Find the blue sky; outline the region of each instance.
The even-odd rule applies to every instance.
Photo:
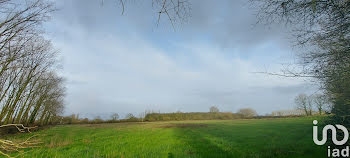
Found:
[[[58,11],[54,13],[51,20],[45,24],[45,28],[56,49],[60,51],[61,64],[63,68],[60,72],[67,80],[67,93],[65,114],[78,113],[83,117],[94,117],[98,115],[107,118],[111,113],[116,112],[123,116],[127,113],[132,113],[136,115],[146,110],[152,110],[164,112],[174,112],[179,110],[185,112],[208,111],[209,107],[215,105],[222,111],[230,111],[235,112],[240,108],[254,108],[260,115],[276,110],[292,109],[294,97],[299,93],[312,93],[316,91],[315,85],[303,79],[293,78],[286,78],[253,73],[260,71],[278,72],[283,68],[283,64],[295,63],[295,55],[298,49],[291,46],[289,27],[275,24],[267,26],[260,24],[254,25],[257,21],[254,15],[255,11],[245,0],[231,1],[192,1],[192,16],[185,24],[177,24],[175,32],[166,17],[162,17],[158,27],[156,10],[152,8],[151,1],[128,1],[124,15],[120,15],[121,11],[120,6],[112,0],[106,0],[102,6],[99,0],[61,0],[56,2]]]

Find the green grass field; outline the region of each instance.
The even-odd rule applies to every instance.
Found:
[[[312,140],[312,120],[315,118],[284,118],[282,119],[268,119],[234,120],[188,121],[156,122],[136,123],[126,123],[83,125],[67,125],[54,127],[29,134],[24,134],[8,136],[7,139],[19,141],[37,133],[43,143],[41,147],[27,150],[19,157],[75,157],[79,158],[88,157],[143,157],[147,158],[154,157],[160,157],[164,158],[169,157],[189,157],[193,158],[206,157],[210,158],[223,157],[252,157],[256,158],[261,157],[294,157],[326,157],[326,146],[316,146]]]

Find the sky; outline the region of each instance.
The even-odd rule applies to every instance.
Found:
[[[65,101],[66,106],[64,114],[68,115],[74,113],[84,117],[93,118],[99,116],[106,119],[113,113],[119,113],[123,118],[128,112],[137,116],[146,110],[151,110],[159,112],[207,112],[210,106],[216,106],[223,112],[235,112],[241,108],[252,108],[262,115],[277,110],[286,110],[294,108],[294,97],[300,93],[312,93],[316,91],[315,85],[304,79],[273,76],[255,72],[280,72],[286,65],[296,63],[296,55],[299,49],[294,47],[290,30],[287,26],[279,24],[265,25],[257,23],[256,10],[244,0],[231,1],[227,0],[214,1],[208,0],[191,0],[191,17],[185,23],[176,23],[174,28],[164,15],[157,24],[157,10],[152,7],[152,1],[127,1],[124,14],[121,16],[121,7],[115,0],[104,0],[103,4],[98,0],[60,0],[55,3],[59,11],[54,12],[50,21],[44,25],[48,37],[59,52],[59,60],[62,67],[58,72],[66,78],[67,95]]]

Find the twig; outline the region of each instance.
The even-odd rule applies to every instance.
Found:
[[[12,157],[4,152],[18,152],[22,153],[23,151],[19,150],[22,149],[38,147],[37,145],[43,143],[39,141],[32,141],[30,140],[38,135],[33,135],[25,140],[24,142],[18,143],[13,142],[9,140],[4,140],[0,139],[0,155],[3,155],[7,157]]]

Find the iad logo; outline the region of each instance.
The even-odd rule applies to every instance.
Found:
[[[327,139],[327,131],[330,130],[331,130],[332,138],[333,143],[336,145],[342,145],[346,143],[348,139],[349,135],[348,131],[344,126],[340,125],[335,125],[338,129],[342,130],[344,134],[344,138],[340,141],[338,141],[336,137],[336,133],[337,129],[332,125],[327,125],[323,128],[322,133],[322,139],[320,142],[318,139],[318,128],[317,126],[313,126],[313,140],[315,144],[320,145],[324,145],[326,143]],[[314,120],[313,123],[315,125],[317,125],[318,121],[316,120]]]

